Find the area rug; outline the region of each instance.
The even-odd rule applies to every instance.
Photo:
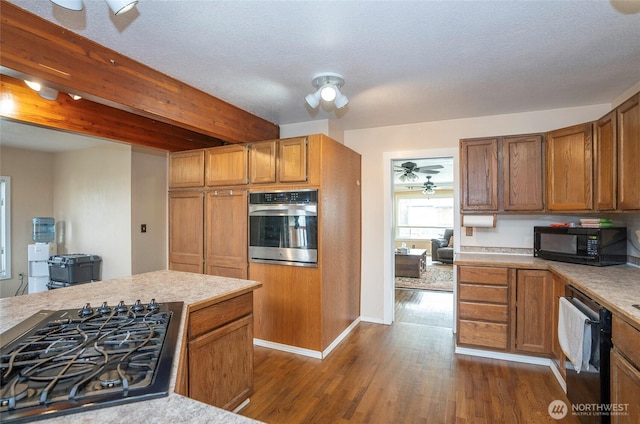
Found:
[[[453,291],[453,265],[442,264],[440,265],[433,265],[427,266],[425,271],[421,273],[420,278],[400,277],[395,277],[395,287],[397,288],[414,289],[448,291]]]

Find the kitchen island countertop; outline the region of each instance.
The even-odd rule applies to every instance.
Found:
[[[38,421],[44,423],[62,422],[69,423],[115,422],[120,420],[161,423],[203,423],[208,422],[237,424],[257,422],[248,418],[184,397],[174,392],[182,342],[187,305],[202,304],[217,298],[236,296],[260,288],[261,284],[253,281],[165,270],[102,281],[22,296],[0,299],[0,333],[18,324],[40,310],[51,310],[80,308],[87,303],[96,306],[105,301],[111,305],[115,305],[120,301],[130,304],[139,299],[143,302],[147,302],[154,298],[159,302],[184,302],[181,321],[171,373],[168,397],[136,402],[67,415],[60,417]]]
[[[461,253],[456,255],[454,265],[489,266],[548,270],[555,273],[614,313],[620,316],[640,329],[640,309],[635,308],[633,304],[640,304],[640,268],[632,265],[615,265],[602,267],[574,264],[547,260],[525,255],[472,253]]]

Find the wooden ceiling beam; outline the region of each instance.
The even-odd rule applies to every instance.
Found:
[[[75,101],[65,93],[60,93],[55,101],[43,99],[33,90],[27,87],[24,82],[2,74],[0,84],[3,101],[11,100],[14,106],[12,109],[0,108],[0,116],[15,121],[91,136],[105,138],[128,143],[170,151],[177,151],[218,146],[225,143],[212,137],[107,106],[84,99]]]
[[[29,77],[41,81],[63,93],[73,93],[95,102],[206,135],[226,142],[235,143],[279,138],[278,126],[155,70],[22,9],[4,0],[0,0],[0,63],[5,73],[17,78]]]

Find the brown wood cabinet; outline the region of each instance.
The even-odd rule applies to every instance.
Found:
[[[502,350],[506,350],[509,345],[509,273],[507,268],[458,266],[458,316],[457,341],[459,345]]]
[[[638,93],[621,105],[616,109],[618,130],[618,154],[617,158],[618,170],[618,207],[622,210],[640,210],[640,166],[638,166],[638,158],[640,158],[640,93]]]
[[[496,211],[498,207],[498,138],[487,138],[485,139],[462,140],[460,146],[460,153],[462,168],[462,211]]]
[[[602,211],[613,210],[617,208],[617,195],[618,189],[617,166],[617,116],[616,111],[612,111],[597,121],[595,125],[594,152],[595,208]]]
[[[554,287],[551,272],[544,270],[515,269],[504,267],[458,266],[458,318],[457,343],[462,346],[466,346],[511,352],[546,356],[550,355],[552,350],[553,300]]]
[[[204,230],[205,238],[205,273],[215,275],[246,279],[248,268],[247,251],[248,247],[247,236],[247,221],[248,217],[247,202],[247,189],[218,189],[216,190],[209,190],[205,192],[205,226]]]
[[[205,149],[174,153],[169,156],[169,188],[204,187],[204,167]]]
[[[543,182],[543,137],[539,135],[510,136],[502,139],[502,154],[503,210],[508,211],[540,211],[544,209]]]
[[[562,377],[566,380],[566,358],[560,346],[558,335],[559,307],[559,298],[565,295],[566,281],[562,278],[553,273],[553,292],[551,301],[552,309],[551,358],[555,366],[559,371]]]
[[[539,134],[528,134],[503,137],[461,140],[462,200],[462,212],[501,212],[542,211],[544,207],[543,148],[543,136]]]
[[[231,145],[211,148],[205,150],[205,181],[207,186],[245,185],[248,181],[247,169],[248,163],[248,150],[246,145],[241,144]]]
[[[616,414],[611,416],[611,422],[620,424],[625,423],[636,423],[640,413],[640,405],[638,401],[640,397],[640,331],[613,314],[612,323],[612,336],[613,348],[611,352],[610,376],[611,380],[611,404],[626,405],[626,414]]]
[[[238,296],[202,307],[193,308],[189,306],[187,334],[188,345],[186,359],[188,365],[182,369],[189,374],[181,377],[186,383],[188,397],[221,408],[232,410],[248,399],[253,390],[253,293],[249,292]],[[178,390],[185,385],[180,383]]]
[[[547,133],[546,149],[547,177],[546,191],[547,195],[547,208],[551,211],[589,211],[593,209],[593,127],[592,123],[587,123],[553,131]]]
[[[169,193],[168,207],[169,211],[169,269],[179,271],[202,273],[203,269],[204,234],[203,227],[204,220],[203,207],[204,195],[202,191],[189,191],[173,192]]]
[[[553,333],[552,324],[553,316],[551,312],[553,308],[553,281],[551,273],[545,270],[532,270],[518,269],[515,284],[515,322],[513,326],[515,331],[515,338],[514,351],[548,355],[551,351],[551,338]]]
[[[308,156],[307,145],[308,139],[304,137],[293,138],[278,140],[270,140],[261,142],[251,143],[249,147],[249,180],[251,184],[274,183],[284,183],[307,182],[307,168]]]

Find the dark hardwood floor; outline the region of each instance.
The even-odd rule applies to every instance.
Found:
[[[547,412],[549,402],[558,399],[569,402],[548,367],[516,363],[454,354],[454,335],[443,308],[447,295],[397,290],[396,322],[389,326],[362,322],[326,359],[321,360],[255,346],[255,385],[250,404],[239,414],[268,423],[461,423],[578,423],[577,419],[569,414],[564,420],[556,421]],[[443,315],[430,319],[430,315]]]

